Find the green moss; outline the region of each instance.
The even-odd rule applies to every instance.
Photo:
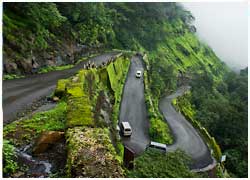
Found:
[[[107,68],[109,84],[110,84],[111,88],[114,93],[115,98],[115,102],[113,110],[113,120],[114,124],[117,124],[118,122],[119,109],[120,105],[123,88],[126,78],[127,73],[130,65],[130,61],[127,59],[122,58],[124,57],[119,57],[115,62],[110,64]]]
[[[220,162],[222,154],[221,151],[220,147],[217,143],[214,137],[213,136],[210,142],[211,146],[214,151],[213,153],[217,161]]]
[[[54,95],[60,97],[64,96],[65,94],[66,84],[70,81],[67,79],[60,79],[62,80],[58,80],[57,85],[55,90]]]
[[[83,84],[81,83],[74,83],[72,82],[68,84],[66,88],[66,92],[68,96],[75,98],[81,97],[85,96],[83,88]]]
[[[37,113],[30,118],[19,121],[14,122],[9,124],[5,126],[3,130],[3,134],[4,138],[9,140],[16,146],[20,146],[28,143],[38,136],[41,132],[49,130],[63,130],[65,129],[65,125],[66,109],[67,106],[65,102],[60,102],[55,108],[48,111],[42,112]]]
[[[112,137],[116,152],[114,155],[118,162],[121,163],[123,159],[123,153],[124,149],[122,143],[116,137],[116,133],[115,129],[118,122],[119,110],[123,87],[129,67],[130,63],[128,59],[121,56],[116,61],[109,64],[108,66],[98,69],[80,70],[75,76],[68,79],[59,83],[61,88],[59,88],[66,100],[67,104],[67,113],[66,117],[67,121],[66,124],[67,128],[73,128],[77,126],[86,127],[94,127],[98,126],[97,122],[94,118],[95,116],[98,96],[102,90],[111,96],[110,99],[114,101],[112,110],[111,114],[112,116],[112,123],[109,129],[113,132]],[[114,149],[111,143],[110,146]]]
[[[116,158],[116,154],[113,146],[110,140],[109,135],[109,130],[106,128],[94,128],[78,127],[68,129],[66,135],[68,147],[68,153],[67,164],[66,169],[68,177],[123,177],[123,171],[119,162]]]
[[[91,111],[91,106],[88,97],[79,97],[77,98],[69,98],[67,101],[68,108],[67,109],[67,127],[82,126],[93,126],[94,124],[93,114]]]

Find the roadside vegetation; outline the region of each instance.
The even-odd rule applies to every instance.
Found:
[[[14,74],[7,74],[3,75],[3,80],[6,80],[17,79],[25,77],[25,76]]]
[[[151,90],[149,87],[148,70],[150,66],[148,60],[146,53],[143,57],[143,61],[144,61],[146,67],[146,71],[144,71],[144,80],[145,96],[148,115],[150,122],[150,126],[149,133],[151,140],[157,142],[165,144],[172,144],[173,140],[170,130],[164,118],[158,109],[158,103],[159,99],[157,99],[157,97],[153,95]]]
[[[222,150],[223,154],[226,154],[228,158],[225,165],[232,177],[246,177],[248,164],[247,157],[248,137],[247,133],[248,115],[248,70],[247,68],[238,73],[230,72],[225,75],[222,80],[216,83],[209,75],[201,76],[196,76],[192,84],[191,95],[187,100],[191,103],[195,110],[194,116],[216,139]]]
[[[64,131],[65,127],[65,123],[66,119],[65,120],[66,110],[66,103],[62,100],[55,108],[44,112],[39,112],[29,117],[23,119],[19,121],[16,121],[7,125],[3,129],[3,173],[4,177],[12,177],[13,174],[17,172],[22,173],[26,173],[27,169],[26,165],[21,162],[23,161],[18,161],[17,152],[17,148],[21,148],[35,142],[43,132],[50,131]]]
[[[201,133],[213,150],[215,157],[219,163],[221,156],[221,150],[226,154],[228,159],[224,166],[229,170],[229,175],[234,178],[236,173],[241,177],[245,177],[248,173],[242,170],[247,168],[247,81],[248,69],[244,69],[238,74],[231,72],[226,74],[222,80],[216,83],[210,75],[206,74],[196,76],[191,84],[192,86],[191,91],[186,93],[185,95],[174,100],[173,103],[185,116]],[[219,145],[217,145],[214,139],[209,134],[215,137]],[[237,164],[237,167],[234,165]],[[204,128],[200,126],[204,126]]]
[[[22,119],[24,120],[16,121],[7,125],[3,128],[3,135],[4,139],[6,139],[13,145],[17,147],[28,144],[33,140],[39,136],[41,132],[45,131],[49,131],[56,130],[54,131],[64,130],[65,128],[65,124],[66,106],[67,108],[66,103],[62,101],[53,109],[49,110],[50,111],[40,112],[35,114],[31,117],[26,118]]]
[[[3,140],[3,168],[4,166],[3,171],[4,174],[14,173],[18,168],[18,166],[16,160],[16,156],[15,147],[7,140]]]
[[[117,58],[115,62],[111,62],[108,66],[95,69],[95,68],[88,70],[80,70],[77,75],[66,80],[59,80],[55,93],[55,95],[66,100],[68,106],[67,111],[66,132],[67,146],[69,151],[67,157],[66,173],[68,177],[123,177],[124,175],[122,165],[123,151],[123,147],[117,136],[116,128],[118,121],[118,111],[123,88],[130,63],[127,57],[122,56]],[[109,119],[105,119],[103,113],[107,114]],[[85,166],[84,170],[80,168]],[[99,163],[100,167],[96,167]],[[89,154],[89,156],[84,155]]]
[[[52,175],[54,177],[64,176],[69,177],[80,177],[84,176],[93,177],[124,177],[124,171],[122,167],[123,147],[117,136],[116,126],[118,122],[118,112],[123,88],[130,63],[127,56],[128,55],[117,57],[116,61],[111,63],[105,67],[99,68],[95,68],[88,70],[80,70],[78,74],[68,79],[59,80],[53,96],[60,100],[56,107],[48,111],[40,112],[9,124],[4,127],[4,176],[10,176],[17,171],[27,172],[27,169],[22,169],[15,156],[16,148],[20,148],[32,144],[33,154],[35,151],[40,152],[36,145],[40,139],[46,139],[44,135],[47,132],[65,132],[66,144],[68,150],[65,172]],[[108,119],[104,119],[103,115],[104,111],[108,115]],[[87,167],[84,171],[80,168],[83,166]],[[95,167],[97,163],[101,166],[99,168]],[[54,137],[46,137],[52,140]]]
[[[198,174],[190,172],[189,168],[188,166],[191,161],[191,159],[183,152],[179,150],[175,152],[164,153],[158,150],[152,149],[148,149],[139,157],[135,160],[135,168],[132,170],[128,172],[127,177],[132,178],[177,178],[181,177],[186,178],[193,178],[202,177],[198,175]]]
[[[42,73],[46,73],[51,71],[55,71],[69,69],[75,66],[73,65],[65,65],[63,66],[51,66],[40,68],[38,72],[39,74]]]

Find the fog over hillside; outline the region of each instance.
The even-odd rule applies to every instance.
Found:
[[[234,70],[238,71],[248,65],[248,21],[247,2],[203,2],[205,3],[197,2],[188,2],[186,3],[182,3],[187,10],[190,10],[193,15],[196,19],[194,23],[197,29],[197,33],[201,40],[205,41],[209,45],[210,45],[218,56],[230,67]]]

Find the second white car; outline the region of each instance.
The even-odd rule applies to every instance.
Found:
[[[136,74],[136,78],[140,78],[142,75],[142,71],[138,70],[137,70]]]

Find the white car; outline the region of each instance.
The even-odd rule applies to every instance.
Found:
[[[136,78],[140,78],[142,75],[142,71],[138,70],[136,73]]]
[[[125,136],[131,136],[132,134],[132,129],[129,123],[130,122],[122,122],[121,125],[121,131],[124,137]]]

